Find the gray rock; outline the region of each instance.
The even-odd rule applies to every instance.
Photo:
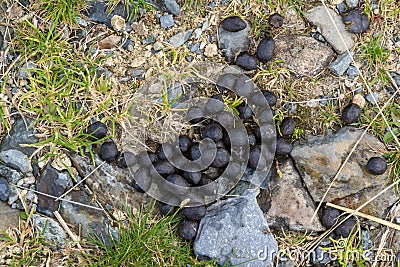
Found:
[[[6,231],[9,228],[18,227],[19,225],[19,217],[20,211],[16,209],[12,209],[8,204],[4,202],[0,202],[0,219],[1,217],[0,224],[0,230]]]
[[[330,134],[325,137],[318,137],[310,136],[305,143],[297,142],[294,146],[293,150],[291,154],[296,166],[299,171],[308,190],[314,201],[321,201],[327,189],[330,185],[340,166],[364,131],[350,127],[345,127],[335,134]],[[387,151],[384,145],[375,137],[367,133],[363,138],[336,180],[332,184],[331,188],[324,199],[324,201],[347,207],[352,209],[356,209],[362,204],[373,197],[380,191],[386,188],[387,178],[387,172],[381,175],[373,175],[369,173],[365,167],[369,159],[374,156],[380,156],[377,151],[383,154]],[[397,199],[394,190],[388,190],[365,207],[361,211],[373,216],[382,217],[385,213],[386,209],[392,205]]]
[[[35,64],[31,62],[26,62],[21,68],[19,72],[18,77],[19,79],[23,79],[23,80],[28,78],[32,71],[30,70],[37,67],[36,64]]]
[[[378,99],[379,101],[379,96],[377,92],[373,92],[366,95],[366,100],[372,104],[373,105],[377,105]]]
[[[224,30],[220,25],[218,33],[219,42],[218,44],[220,49],[224,51],[226,61],[233,62],[238,55],[242,52],[246,52],[249,47],[249,38],[250,26],[247,24],[246,28],[240,31],[235,32],[231,32]]]
[[[340,76],[344,74],[349,67],[351,62],[352,62],[352,56],[355,54],[352,52],[350,52],[350,54],[346,52],[337,57],[336,60],[329,65],[329,70],[334,74],[338,76]]]
[[[272,176],[269,189],[262,192],[258,198],[258,202],[261,208],[264,212],[265,216],[270,227],[278,229],[285,228],[296,231],[323,231],[324,229],[318,218],[312,220],[316,206],[305,188],[303,187],[301,178],[294,165],[292,160],[288,159],[279,167],[282,174],[282,178],[276,175]],[[266,209],[263,207],[269,207]]]
[[[59,223],[54,220],[50,218],[47,218],[37,214],[33,214],[32,217],[33,222],[33,226],[44,236],[46,241],[51,244],[60,247],[66,242],[66,234],[64,230],[59,224]]]
[[[0,200],[3,201],[7,201],[8,198],[10,194],[10,188],[8,183],[6,179],[2,178],[0,178]]]
[[[304,14],[307,20],[317,26],[321,28],[321,33],[325,39],[333,48],[337,53],[341,54],[345,52],[346,48],[351,49],[355,44],[353,39],[353,35],[347,31],[341,17],[332,9],[328,8],[328,12],[324,6],[318,6],[313,9],[309,11]],[[342,37],[343,37],[344,43],[343,42],[336,30],[336,26],[337,27]],[[328,14],[332,17],[334,22],[332,22]]]
[[[156,42],[157,36],[153,34],[149,35],[146,39],[142,41],[142,44],[145,45],[151,44]]]
[[[359,74],[359,72],[357,68],[353,66],[349,66],[346,72],[346,73],[349,77],[351,79],[355,79]]]
[[[55,169],[49,164],[47,164],[41,175],[38,180],[36,185],[37,187],[37,191],[56,197],[58,197],[62,195],[68,187],[72,185],[72,181],[70,176],[69,176],[68,172],[59,172]],[[38,197],[38,204],[37,208],[38,212],[50,217],[54,217],[53,212],[59,209],[58,208],[59,202],[56,202],[54,198],[39,194]]]
[[[357,7],[359,3],[359,0],[345,0],[346,3],[349,8],[352,9]]]
[[[172,15],[170,14],[162,16],[160,18],[160,23],[161,27],[166,28],[168,28],[174,26],[175,23]]]
[[[271,234],[268,233],[269,229],[262,212],[259,207],[256,201],[257,190],[246,190],[243,195],[218,202],[208,207],[206,215],[201,221],[199,227],[196,239],[194,242],[194,251],[197,256],[202,259],[217,259],[217,263],[221,265],[228,263],[245,267],[251,267],[256,266],[263,267],[272,265],[273,258],[278,250],[277,243]]]
[[[6,178],[9,183],[13,184],[17,184],[17,182],[23,178],[23,174],[5,165],[0,163],[0,177]]]
[[[85,9],[84,14],[89,20],[97,23],[101,23],[112,29],[111,18],[115,16],[116,15],[120,16],[126,20],[127,18],[127,14],[126,10],[125,5],[123,2],[119,2],[110,14],[108,11],[107,3],[102,1],[96,1],[98,0],[94,1],[90,1],[88,4],[88,7]]]
[[[27,156],[20,151],[18,150],[12,149],[8,149],[10,150],[5,150],[0,152],[0,159],[7,165],[11,167],[24,173],[32,172],[32,168],[29,160]]]
[[[336,5],[336,8],[340,14],[342,14],[346,13],[347,9],[346,1],[345,3],[344,1]]]
[[[86,28],[88,26],[87,21],[82,18],[78,16],[78,17],[75,18],[75,20],[79,25],[84,27]]]
[[[199,39],[201,35],[203,31],[202,32],[202,28],[198,28],[194,30],[194,37],[197,41],[198,37]]]
[[[37,138],[33,135],[34,131],[34,126],[29,126],[33,121],[26,118],[25,121],[20,117],[14,124],[9,134],[5,136],[1,142],[0,151],[4,151],[10,149],[15,149],[20,151],[29,157],[30,157],[36,149],[33,147],[24,147],[20,145],[27,144],[33,144],[37,142]],[[25,123],[26,120],[26,125]]]
[[[179,33],[175,35],[170,38],[170,44],[174,47],[176,48],[181,46],[188,41],[190,37],[192,34],[193,30],[188,30],[184,32],[179,32]]]
[[[83,191],[73,191],[64,198],[67,200],[72,201],[72,202],[62,201],[60,213],[64,220],[68,223],[74,226],[77,230],[81,228],[82,230],[82,235],[85,237],[93,236],[95,233],[97,237],[109,244],[109,235],[107,223],[107,219],[105,215],[101,209],[97,209],[86,207],[77,204],[71,203],[75,202],[91,206],[98,208],[98,206],[93,198],[89,196]]]
[[[306,36],[294,35],[284,35],[276,38],[275,41],[276,46],[275,51],[275,59],[284,61],[275,64],[281,67],[286,68],[300,76],[314,76],[321,72],[329,63],[333,57],[333,52],[331,48],[324,44],[315,40],[314,38]]]
[[[181,10],[181,8],[179,4],[174,0],[164,0],[164,3],[166,8],[168,12],[174,15],[179,15]]]

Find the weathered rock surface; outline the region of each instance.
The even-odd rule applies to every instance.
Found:
[[[33,135],[34,131],[34,126],[29,127],[33,120],[27,119],[24,120],[20,118],[14,124],[9,134],[5,136],[2,140],[0,147],[0,151],[3,151],[11,149],[15,149],[20,151],[29,157],[35,151],[35,147],[24,147],[21,145],[28,144],[33,144],[37,142],[37,138]],[[25,123],[26,120],[26,125]]]
[[[144,195],[138,192],[132,187],[133,179],[128,169],[122,169],[114,165],[109,164],[105,162],[104,163],[96,157],[96,166],[103,164],[85,180],[87,184],[96,195],[98,200],[103,204],[108,203],[117,207],[122,207],[127,204],[133,207],[138,207],[143,201]],[[95,168],[87,159],[77,155],[76,155],[71,159],[73,164],[77,169],[81,176],[84,177],[91,173]]]
[[[54,220],[53,219],[44,217],[37,214],[33,214],[32,216],[34,228],[35,226],[39,232],[44,236],[46,241],[52,245],[56,245],[56,246],[60,247],[65,243],[66,239],[66,234],[62,227],[61,227],[59,223]]]
[[[269,228],[261,210],[258,205],[256,200],[257,190],[247,190],[240,196],[228,199],[224,201],[218,202],[208,207],[205,217],[201,220],[196,239],[194,243],[194,251],[197,256],[204,259],[218,259],[217,263],[222,265],[228,262],[233,265],[237,265],[249,267],[263,267],[272,265],[273,256],[278,250],[277,243],[273,237],[268,231]],[[263,259],[258,259],[260,255],[260,251],[269,254]]]
[[[10,188],[8,182],[5,178],[0,178],[0,200],[3,201],[7,201],[8,197],[9,199],[10,192]]]
[[[10,150],[5,150],[0,152],[0,159],[7,165],[11,167],[24,173],[32,172],[32,168],[29,160],[27,156],[20,151],[15,149],[8,149]]]
[[[262,210],[263,210],[268,223],[271,228],[281,229],[282,227],[297,231],[323,231],[324,229],[317,217],[313,222],[312,220],[313,214],[316,206],[305,188],[303,187],[300,175],[295,168],[292,159],[288,159],[279,167],[282,174],[282,178],[276,175],[272,175],[269,189],[263,191],[258,198],[258,202]]]
[[[291,153],[291,155],[314,201],[321,201],[324,194],[340,167],[342,163],[364,131],[362,130],[349,127],[345,127],[335,134],[331,134],[325,137],[309,137],[305,143],[297,143]],[[369,159],[374,156],[379,156],[386,152],[384,145],[375,137],[367,133],[362,139],[354,152],[327,194],[324,200],[350,208],[355,209],[377,194],[381,190],[386,187],[387,179],[387,173],[380,175],[373,175],[368,172],[366,165]],[[382,217],[386,209],[398,199],[393,190],[389,190],[360,211],[362,211],[373,216]]]
[[[250,27],[247,23],[247,27],[242,30],[235,32],[230,32],[225,30],[220,26],[218,31],[219,41],[219,49],[222,49],[225,55],[225,59],[229,62],[233,62],[236,57],[242,52],[246,52],[249,47],[249,37]]]
[[[0,201],[0,219],[1,217],[0,224],[0,230],[6,230],[10,227],[12,228],[14,227],[18,227],[19,223],[19,215],[20,211],[16,209],[12,209],[7,203],[3,202]]]
[[[321,72],[330,62],[333,57],[333,52],[331,48],[311,37],[298,35],[285,35],[275,38],[275,60],[283,60],[284,62],[275,63],[279,66],[287,69],[299,76],[309,75],[314,76]]]
[[[68,172],[59,172],[48,164],[46,166],[37,182],[37,191],[53,196],[58,197],[62,195],[68,187],[72,185],[72,181],[70,176],[69,176]],[[58,208],[59,202],[54,201],[56,199],[40,194],[38,196],[38,201],[37,210],[41,213],[50,217],[54,217],[53,212],[59,209]]]
[[[341,54],[345,52],[346,48],[351,49],[354,45],[353,35],[347,31],[345,25],[342,20],[341,16],[340,16],[333,10],[329,8],[326,10],[324,6],[317,6],[304,14],[307,20],[317,26],[321,28],[321,33],[325,39],[333,48],[337,53]],[[339,31],[341,35],[339,35],[337,31],[336,26]],[[343,36],[344,44],[340,36]],[[331,16],[334,22],[334,24],[330,18]]]

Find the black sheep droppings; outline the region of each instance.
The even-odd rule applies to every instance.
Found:
[[[321,224],[325,227],[327,228],[331,228],[337,221],[340,214],[339,210],[336,209],[331,207],[325,207],[322,212],[321,220]]]
[[[160,208],[160,213],[164,216],[172,215],[175,211],[175,206],[173,206],[169,204],[161,203]]]
[[[113,162],[117,160],[119,152],[118,151],[116,144],[113,142],[106,142],[102,144],[100,150],[100,158],[105,161],[108,162]]]
[[[122,153],[121,154],[118,163],[119,166],[123,168],[125,168],[133,166],[137,161],[136,157],[133,153],[129,152],[124,152]]]
[[[285,156],[290,154],[293,148],[293,146],[290,141],[287,140],[283,138],[278,138],[276,144],[276,152],[275,152],[277,156]]]
[[[185,218],[189,220],[196,221],[201,219],[205,216],[206,212],[206,207],[204,206],[197,206],[195,207],[189,207],[182,209],[182,215],[186,217]]]
[[[177,174],[171,174],[173,175],[169,175],[166,180],[175,185],[185,187],[190,187],[190,184],[181,176]]]
[[[222,139],[223,138],[223,134],[222,127],[217,123],[211,123],[206,126],[206,127],[202,129],[201,134],[201,138],[209,138],[216,142]]]
[[[214,160],[211,164],[212,167],[220,168],[224,167],[228,164],[230,159],[230,155],[228,151],[229,150],[227,150],[223,148],[218,148],[216,154],[216,156]]]
[[[262,93],[266,99],[267,102],[270,107],[272,107],[276,105],[277,101],[277,96],[276,98],[275,94],[268,90],[261,90]]]
[[[86,133],[90,135],[91,135],[92,139],[97,140],[101,139],[107,136],[108,129],[104,123],[98,121],[88,126]]]
[[[343,16],[343,22],[347,25],[347,29],[349,32],[356,33],[361,33],[365,32],[368,28],[370,23],[368,16],[368,15],[362,12],[358,9],[353,9],[355,10],[352,10],[347,14]]]
[[[184,219],[184,220],[181,221],[178,226],[178,234],[184,239],[188,241],[189,241],[195,238],[197,233],[198,226],[199,226],[198,222]]]
[[[349,218],[338,226],[335,230],[335,234],[339,235],[337,236],[348,237],[350,233],[351,233],[353,229],[355,230],[356,221],[352,218]]]
[[[295,127],[295,123],[293,118],[287,117],[289,118],[286,118],[281,122],[280,129],[282,135],[284,136],[288,136],[293,134]]]
[[[277,13],[275,13],[271,15],[268,19],[268,23],[272,26],[276,28],[282,27],[283,23],[284,18],[280,15]]]
[[[179,137],[179,143],[180,151],[181,149],[182,153],[184,153],[188,152],[192,143],[190,139],[189,138],[189,137],[182,135],[180,136]]]
[[[231,32],[237,32],[246,28],[247,25],[245,21],[243,21],[240,17],[236,16],[230,16],[232,17],[228,17],[223,20],[220,25],[224,30]]]
[[[250,107],[246,105],[247,106],[239,106],[237,109],[239,113],[239,117],[243,120],[245,121],[246,120],[250,119],[253,115],[253,113]]]
[[[200,172],[192,172],[184,171],[182,174],[185,179],[192,184],[196,185],[197,184],[200,182],[202,175],[202,173]]]
[[[249,71],[253,70],[257,68],[257,61],[255,57],[250,55],[246,53],[239,55],[236,59],[236,65],[247,71]]]
[[[162,160],[164,161],[159,161],[154,164],[154,167],[157,172],[161,175],[170,175],[174,173],[175,171],[175,167],[167,160]]]
[[[375,175],[380,175],[386,172],[387,166],[386,160],[380,157],[371,157],[368,162],[366,166],[367,170],[371,173]]]
[[[357,122],[361,112],[361,109],[357,104],[351,103],[343,109],[342,116],[342,120],[345,125],[351,124]]]
[[[275,45],[275,41],[270,37],[265,37],[265,38],[261,40],[257,48],[257,57],[260,61],[265,63],[266,62],[272,59],[272,58],[274,54]]]

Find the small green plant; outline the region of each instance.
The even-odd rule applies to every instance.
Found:
[[[389,56],[390,54],[389,50],[386,49],[383,45],[383,39],[381,34],[380,34],[376,36],[370,36],[370,41],[366,43],[362,44],[361,49],[362,53],[362,57],[366,58],[369,64],[370,69],[374,69],[378,70],[377,66],[379,66],[385,62]]]
[[[235,115],[239,115],[239,110],[238,112],[237,107],[241,105],[243,102],[244,101],[242,97],[238,97],[235,93],[235,97],[229,96],[224,95],[222,96],[225,104],[226,105],[225,108],[227,111],[231,111],[235,113],[237,114]]]
[[[329,129],[334,129],[334,126],[340,124],[339,116],[338,112],[337,107],[335,104],[331,103],[327,103],[327,105],[325,106],[319,106],[318,109],[318,121],[322,130],[325,131]]]
[[[91,260],[90,266],[155,266],[216,266],[214,262],[200,262],[193,256],[190,244],[177,236],[176,229],[179,219],[176,213],[168,217],[158,218],[154,211],[154,203],[146,207],[142,207],[138,210],[134,212],[128,209],[126,214],[127,219],[123,222],[119,222],[118,235],[118,240],[112,238],[111,245],[108,246],[101,240],[94,235],[90,242],[97,246],[101,251],[99,255],[87,255]]]
[[[77,24],[76,19],[80,14],[80,11],[86,7],[87,5],[86,1],[82,0],[35,0],[33,3],[33,7],[40,13],[44,13],[47,20],[56,24],[60,23],[62,24],[75,25]]]
[[[127,11],[128,16],[128,20],[130,21],[136,18],[140,12],[140,8],[141,9],[148,11],[154,10],[154,6],[144,0],[126,0],[122,2],[124,2],[126,11]],[[111,13],[117,6],[121,1],[122,0],[109,0],[108,3],[108,12]]]

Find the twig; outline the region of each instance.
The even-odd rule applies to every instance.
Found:
[[[83,249],[82,248],[79,242],[80,240],[79,236],[75,235],[70,229],[64,220],[61,216],[58,211],[54,211],[53,213],[63,228],[71,238],[77,245],[79,249]]]

